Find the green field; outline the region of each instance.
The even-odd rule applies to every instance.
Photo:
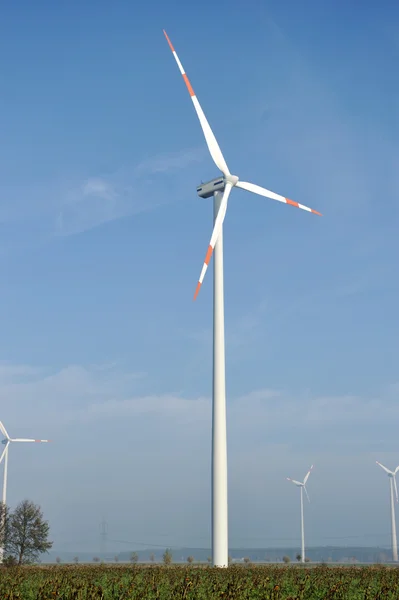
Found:
[[[168,567],[154,566],[85,566],[66,566],[6,568],[0,569],[0,600],[52,600],[56,599],[71,600],[149,599],[158,600],[170,600],[175,598],[187,600],[203,600],[222,599],[226,600],[265,599],[303,600],[342,599],[348,600],[399,599],[399,569],[379,566],[359,567],[337,567],[317,566],[312,568],[261,566],[235,566],[223,569],[172,566]]]

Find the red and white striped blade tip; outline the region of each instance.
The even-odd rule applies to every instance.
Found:
[[[193,300],[195,301],[197,297],[200,290],[202,284],[199,282],[198,282],[195,292]]]
[[[163,32],[165,36],[171,50],[173,52],[175,51],[173,46],[168,35],[167,34],[166,30],[164,29],[163,28]]]
[[[213,253],[214,248],[213,248],[211,244],[208,247],[208,248],[204,262],[203,269],[200,276],[200,280],[198,281],[196,289],[193,300],[195,301],[197,297],[203,282],[204,277]]]
[[[179,69],[191,98],[205,138],[210,154],[218,169],[219,169],[226,175],[230,175],[230,172],[220,148],[213,132],[192,87],[191,83],[179,58],[165,30],[163,30],[165,36]]]
[[[271,191],[267,189],[252,183],[239,180],[236,184],[237,187],[245,190],[259,195],[271,199],[296,207],[319,216],[323,216],[320,212],[301,204],[286,197]]]

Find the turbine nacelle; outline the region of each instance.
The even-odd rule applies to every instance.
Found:
[[[299,482],[290,478],[287,477],[287,480],[292,482],[295,485],[299,487],[303,487],[306,485],[302,482]]]
[[[392,471],[390,470],[379,462],[380,461],[376,461],[376,465],[377,464],[386,472],[389,477],[394,478],[396,474],[399,470],[399,466],[397,467],[396,467],[395,471]]]
[[[219,191],[220,192],[224,191],[227,183],[229,183],[233,188],[239,180],[238,176],[229,175],[227,176],[221,176],[217,178],[211,180],[206,183],[201,183],[201,185],[197,187],[197,191],[198,195],[202,198],[208,198],[213,197],[214,193]]]
[[[201,183],[201,185],[197,187],[197,191],[198,195],[202,198],[208,198],[213,197],[214,193],[218,191],[223,192],[225,188],[225,180],[223,176],[214,179],[206,183]]]

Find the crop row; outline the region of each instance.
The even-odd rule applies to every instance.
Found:
[[[176,566],[168,567],[154,566],[143,568],[139,566],[77,566],[32,567],[0,569],[0,600],[53,600],[57,599],[68,600],[131,600],[170,600],[175,598],[185,600],[211,600],[215,599],[234,600],[266,599],[281,600],[320,600],[335,599],[350,600],[399,599],[399,569],[384,567],[328,567],[324,566],[309,568],[261,566],[235,566],[223,569]]]

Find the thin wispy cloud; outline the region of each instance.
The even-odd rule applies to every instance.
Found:
[[[181,424],[182,420],[196,423],[197,424],[201,421],[209,422],[209,399],[205,398],[196,398],[191,400],[172,394],[165,394],[163,395],[151,395],[134,398],[129,398],[121,400],[109,400],[101,404],[92,404],[80,413],[79,417],[85,421],[90,421],[94,418],[104,417],[113,419],[126,418],[133,418],[143,415],[150,415],[156,420],[168,418],[176,420]]]
[[[238,315],[234,315],[226,324],[225,336],[227,352],[231,361],[241,360],[247,351],[251,352],[254,346],[262,335],[261,327],[267,310],[267,302],[261,301],[260,303],[246,310],[244,314]],[[199,343],[201,347],[201,351],[208,352],[212,345],[213,333],[212,326],[198,330],[190,331],[185,334],[188,338],[194,340]]]
[[[158,421],[167,418],[163,424],[174,431],[184,423],[197,428],[210,426],[211,412],[211,398],[199,396],[189,397],[181,393],[151,393],[151,378],[143,378],[143,374],[124,370],[111,364],[106,366],[69,366],[48,374],[46,370],[28,366],[10,365],[0,372],[0,398],[8,399],[2,415],[5,420],[10,419],[15,423],[15,409],[26,418],[25,428],[36,415],[39,407],[47,428],[54,426],[57,420],[70,428],[74,421],[89,422],[94,427],[97,420],[107,419],[110,430],[117,430],[119,420],[132,419],[132,423],[145,414]],[[240,440],[247,435],[247,444],[251,444],[254,435],[263,431],[265,443],[277,443],[279,437],[286,440],[300,427],[304,435],[324,437],[325,443],[333,441],[338,430],[340,444],[358,444],[359,449],[365,449],[379,426],[399,417],[396,395],[398,384],[394,382],[380,391],[378,395],[363,396],[352,394],[337,396],[322,396],[306,391],[259,389],[238,396],[230,395],[228,403],[229,426],[233,440],[240,431]],[[393,442],[388,429],[385,442],[387,449]],[[374,441],[383,442],[377,434]],[[31,405],[32,398],[36,398],[35,405]]]
[[[74,235],[128,215],[139,213],[145,210],[150,210],[154,205],[138,201],[134,201],[133,190],[123,186],[119,187],[103,179],[97,178],[90,178],[78,187],[67,192],[66,198],[56,219],[56,234],[61,235]]]
[[[44,366],[40,367],[25,365],[15,365],[3,363],[0,368],[0,396],[3,418],[9,418],[15,423],[17,419],[16,415],[23,414],[27,422],[41,423],[44,414],[48,415],[49,420],[56,419],[56,415],[75,407],[92,401],[93,399],[106,401],[116,394],[126,394],[127,389],[133,390],[146,378],[144,373],[123,370],[116,364],[91,365],[87,366],[77,365],[67,365],[60,369],[56,369]]]
[[[149,173],[154,173],[165,172],[173,170],[179,170],[183,169],[192,163],[198,162],[202,162],[207,155],[206,148],[202,147],[188,149],[182,152],[169,153],[153,157],[138,164],[134,170],[137,175]]]
[[[72,176],[61,181],[53,181],[38,183],[31,185],[0,186],[1,207],[0,212],[0,221],[5,227],[12,228],[12,235],[6,247],[13,247],[20,243],[25,246],[38,241],[42,242],[54,236],[67,236],[81,233],[122,218],[146,212],[174,199],[185,179],[184,171],[192,165],[201,162],[206,155],[202,147],[157,155],[107,174],[93,173],[82,179]],[[179,172],[179,180],[174,189],[174,197],[164,193],[176,178],[176,172]],[[8,237],[3,234],[3,245]]]
[[[8,362],[2,361],[0,364],[0,385],[16,383],[22,384],[25,381],[29,381],[34,380],[38,377],[42,377],[46,370],[45,369],[32,366],[28,365],[14,365]]]
[[[152,210],[158,206],[170,200],[162,191],[165,181],[156,179],[160,175],[172,174],[177,170],[183,170],[192,163],[199,162],[205,157],[202,149],[191,148],[180,152],[155,156],[148,159],[131,168],[125,167],[106,177],[90,177],[77,187],[67,191],[56,219],[56,234],[65,236],[80,233],[114,220]]]

